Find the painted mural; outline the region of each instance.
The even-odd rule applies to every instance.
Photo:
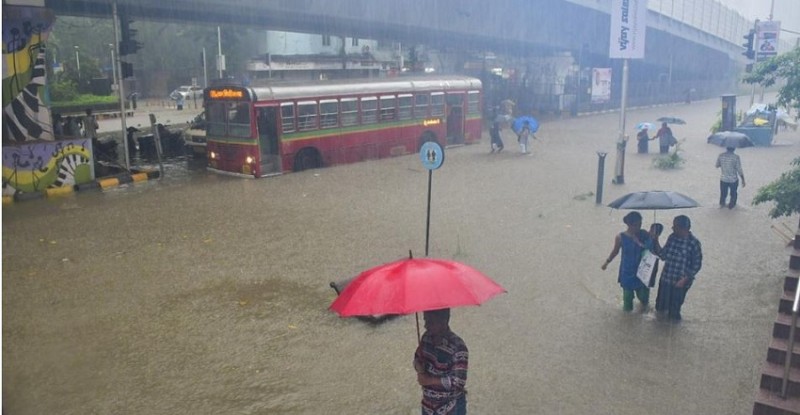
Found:
[[[3,195],[12,195],[17,192],[30,192],[43,191],[48,188],[71,186],[92,181],[94,177],[91,140],[87,138],[81,138],[72,140],[44,141],[17,146],[11,146],[3,147],[2,160]]]
[[[2,88],[3,112],[2,142],[3,146],[34,140],[54,140],[50,110],[44,101],[46,79],[45,60],[45,43],[55,20],[52,10],[39,7],[8,6],[3,5],[2,28],[3,83]]]
[[[2,195],[12,195],[19,192],[35,192],[51,188],[85,183],[94,180],[94,166],[92,162],[92,144],[90,140],[81,138],[55,141],[49,106],[44,99],[46,82],[45,57],[45,44],[55,19],[51,10],[39,7],[28,7],[3,5],[2,24],[3,83],[2,88],[3,115],[2,124]]]

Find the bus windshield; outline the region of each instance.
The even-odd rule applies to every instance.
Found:
[[[249,102],[218,102],[209,103],[207,106],[208,127],[207,134],[215,136],[252,137],[251,118],[251,106]]]

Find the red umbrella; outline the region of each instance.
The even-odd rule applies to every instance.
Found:
[[[408,314],[416,312],[471,305],[478,305],[499,294],[506,292],[504,288],[475,269],[454,261],[424,258],[408,258],[378,266],[363,272],[350,282],[329,308],[343,317],[395,314]]]

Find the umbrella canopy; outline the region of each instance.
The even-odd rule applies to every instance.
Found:
[[[627,194],[611,202],[608,206],[612,208],[632,210],[654,210],[692,208],[700,206],[698,202],[687,196],[677,192],[667,191],[641,191]]]
[[[531,133],[537,132],[539,127],[539,122],[534,118],[530,116],[522,116],[517,118],[513,121],[512,128],[515,133],[519,134],[526,122],[528,123]]]
[[[718,145],[722,147],[732,147],[734,148],[751,147],[755,145],[748,136],[742,133],[731,131],[721,131],[713,134],[707,138],[707,142],[709,143]]]
[[[506,291],[503,287],[473,268],[454,261],[424,258],[409,258],[378,266],[365,271],[353,279],[329,307],[342,317],[393,314],[408,314],[416,312],[471,305],[479,305],[491,298]]]
[[[682,119],[675,117],[662,117],[657,119],[658,122],[662,122],[670,124],[677,124],[682,125],[687,123]]]
[[[655,124],[650,122],[641,122],[636,125],[636,130],[640,131],[646,129],[651,130],[655,130],[656,128]]]

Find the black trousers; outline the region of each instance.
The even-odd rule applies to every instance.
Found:
[[[728,205],[731,208],[735,206],[737,201],[738,195],[738,181],[731,183],[720,181],[720,199],[719,204],[723,207],[726,203],[726,199],[730,190],[730,201]]]
[[[656,301],[656,311],[661,312],[667,312],[669,317],[673,319],[680,320],[682,317],[680,312],[686,296],[690,287],[685,287],[681,288],[671,284],[660,281],[659,282]]]

